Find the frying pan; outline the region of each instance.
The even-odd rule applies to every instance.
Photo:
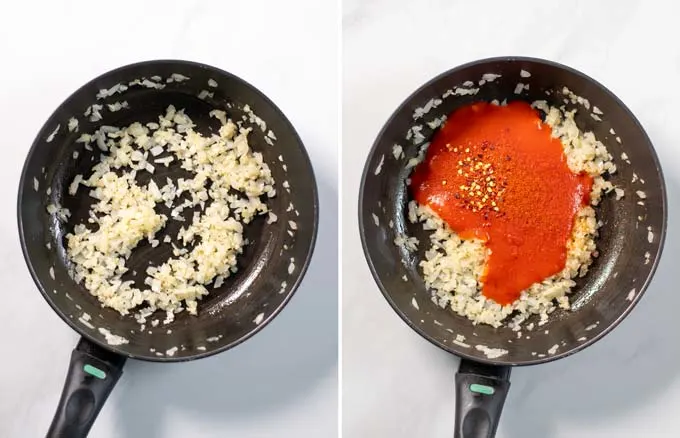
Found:
[[[18,225],[23,254],[36,285],[52,309],[82,337],[72,354],[68,375],[55,416],[48,433],[49,437],[86,437],[98,413],[120,376],[127,358],[161,362],[185,361],[206,357],[232,348],[257,333],[278,314],[291,298],[306,270],[312,254],[318,223],[317,189],[309,158],[295,129],[276,105],[254,87],[234,75],[210,66],[186,61],[162,60],[133,64],[106,73],[83,86],[61,104],[41,129],[26,158],[18,192]],[[123,316],[111,309],[102,307],[97,299],[69,275],[70,264],[65,254],[64,236],[86,219],[92,200],[82,188],[72,197],[67,189],[76,174],[87,176],[99,153],[75,142],[81,133],[91,132],[103,124],[123,127],[138,121],[144,123],[155,121],[169,104],[185,110],[203,134],[216,133],[220,123],[207,114],[213,109],[225,110],[230,118],[253,128],[248,140],[254,151],[261,152],[272,173],[277,193],[267,204],[279,219],[271,224],[260,216],[244,228],[244,237],[249,243],[238,259],[238,272],[226,279],[220,287],[208,286],[209,294],[198,303],[198,317],[181,311],[170,324],[164,324],[165,313],[148,317],[144,329],[131,315]],[[131,279],[141,288],[148,264],[159,265],[172,255],[172,246],[164,243],[153,249],[146,240],[140,243],[128,261]],[[159,89],[137,84],[103,99],[95,97],[100,91],[143,78],[165,86]],[[157,166],[153,178],[160,187],[168,178],[187,177],[186,173],[177,167]],[[50,203],[61,205],[71,211],[72,217],[64,224],[45,210]],[[92,122],[82,114],[94,103],[103,104],[101,121]],[[164,235],[176,236],[182,223],[168,219],[168,226],[156,237],[162,242]],[[267,124],[265,132],[246,115],[246,105]],[[127,343],[108,342],[101,329],[126,339]],[[79,119],[79,132],[70,132],[66,127],[71,116]],[[105,105],[124,101],[128,107],[113,112]],[[149,183],[149,174],[137,176],[139,184]],[[183,75],[187,80],[173,80],[173,74]],[[277,140],[265,137],[270,129]],[[296,230],[290,229],[289,220],[297,224]],[[170,217],[160,204],[158,209]],[[56,134],[48,141],[57,126]]]
[[[635,307],[653,276],[663,247],[667,221],[666,191],[660,164],[650,141],[639,122],[617,97],[598,82],[571,68],[552,62],[532,58],[502,57],[475,61],[450,70],[429,81],[406,99],[385,124],[370,151],[363,173],[359,196],[359,221],[362,244],[372,274],[384,296],[395,311],[409,326],[431,343],[462,358],[456,377],[457,398],[455,436],[469,438],[494,437],[510,383],[511,366],[539,364],[566,357],[591,345],[608,333]],[[410,196],[405,182],[410,172],[406,164],[436,131],[424,123],[450,113],[459,107],[477,101],[547,100],[550,105],[561,106],[564,102],[561,90],[566,86],[577,95],[587,99],[603,113],[595,118],[579,104],[566,103],[567,110],[579,107],[575,120],[581,131],[592,131],[607,147],[619,169],[609,180],[626,193],[618,202],[613,193],[606,196],[595,211],[602,223],[596,243],[599,252],[585,277],[577,279],[570,299],[572,311],[557,310],[551,314],[548,323],[538,327],[538,316],[533,316],[519,333],[505,326],[473,325],[471,321],[433,303],[421,275],[419,262],[424,259],[429,233],[419,224],[411,224],[404,216]],[[474,89],[486,73],[500,74],[499,78],[480,86],[477,94],[442,96],[455,87],[471,87],[465,81],[474,81]],[[411,252],[393,243],[399,232],[416,237],[422,242],[417,251]],[[407,141],[407,132],[413,125],[421,125],[423,140],[413,136]],[[498,357],[489,357],[478,346],[508,351]],[[393,155],[394,144],[403,146],[405,158],[397,160]],[[430,108],[424,117],[414,120],[415,109]],[[528,84],[520,94],[514,94],[518,83]],[[433,99],[441,99],[439,106],[427,104]],[[458,335],[466,337],[463,343],[455,342]],[[636,195],[636,191],[644,191],[645,200]],[[630,164],[620,157],[624,151]]]

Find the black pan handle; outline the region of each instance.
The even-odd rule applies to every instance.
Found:
[[[68,372],[57,410],[46,437],[51,438],[83,438],[87,436],[99,412],[122,374],[122,370],[126,358],[103,348],[82,337],[72,353]]]
[[[503,407],[510,385],[509,379],[511,368],[506,366],[500,366],[486,365],[462,359],[456,377],[456,413],[454,438],[493,438],[496,432]]]

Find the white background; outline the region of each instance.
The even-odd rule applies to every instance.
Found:
[[[343,6],[343,271],[343,431],[346,438],[451,438],[455,406],[453,380],[458,360],[426,342],[402,322],[379,293],[365,263],[358,236],[356,208],[361,169],[371,144],[388,117],[411,92],[440,72],[469,61],[490,56],[513,55],[537,56],[568,64],[594,77],[620,97],[640,120],[650,136],[663,164],[668,190],[670,220],[664,255],[653,283],[633,313],[606,338],[577,355],[550,364],[513,370],[511,387],[497,437],[501,438],[680,437],[680,290],[676,265],[680,255],[679,209],[680,183],[680,28],[676,1],[557,1],[345,0]]]
[[[283,1],[77,1],[59,0],[42,2],[23,0],[4,5],[0,18],[0,146],[0,199],[5,209],[0,217],[0,279],[3,301],[0,337],[3,349],[0,371],[0,438],[44,437],[56,406],[76,335],[51,310],[32,283],[20,251],[15,212],[16,196],[23,160],[38,130],[56,107],[72,92],[97,75],[127,63],[160,58],[179,58],[209,63],[246,79],[270,97],[292,121],[310,153],[318,182],[321,212],[320,232],[314,257],[305,280],[291,302],[274,321],[252,339],[230,351],[211,358],[188,363],[166,365],[128,361],[124,374],[89,435],[95,438],[216,437],[336,437],[337,431],[337,208],[338,112],[338,15],[336,3],[311,0]]]

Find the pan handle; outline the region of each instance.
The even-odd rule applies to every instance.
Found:
[[[85,339],[81,338],[72,353],[69,369],[56,412],[46,438],[83,438],[87,436],[99,412],[122,374],[122,370],[126,358],[105,349]]]
[[[506,366],[485,365],[472,361],[462,359],[456,376],[456,413],[454,438],[493,438],[496,432],[503,407],[510,385],[509,379],[511,368]]]

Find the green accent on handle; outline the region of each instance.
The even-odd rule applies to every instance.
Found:
[[[492,387],[488,386],[479,384],[471,384],[469,388],[471,390],[470,391],[486,395],[493,395],[495,391],[496,390]]]
[[[101,379],[105,379],[107,374],[103,371],[91,365],[87,364],[83,368],[86,373],[87,373],[97,378]]]

